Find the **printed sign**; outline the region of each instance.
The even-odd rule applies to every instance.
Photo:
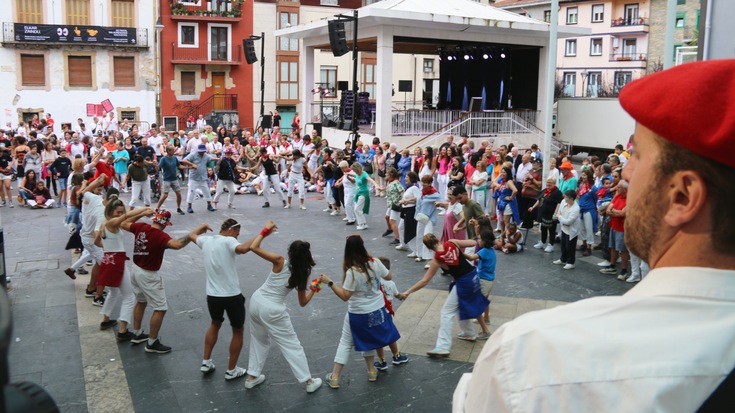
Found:
[[[93,26],[65,25],[52,25],[34,24],[14,23],[15,41],[22,42],[66,43],[73,44],[101,44],[134,45],[137,43],[137,30],[134,28],[124,28]]]
[[[108,112],[109,112],[114,110],[114,106],[111,103],[109,99],[107,99],[101,103],[104,110]]]
[[[86,105],[87,111],[87,116],[95,116],[96,114],[96,105],[94,104],[88,104]]]

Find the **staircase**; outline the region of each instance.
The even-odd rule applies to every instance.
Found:
[[[188,122],[190,118],[198,119],[199,115],[203,115],[208,125],[212,125],[214,130],[219,126],[223,126],[227,129],[234,125],[238,125],[238,103],[236,94],[219,94],[212,95],[191,109],[183,116],[179,118],[179,130],[189,131],[194,129],[195,125]]]

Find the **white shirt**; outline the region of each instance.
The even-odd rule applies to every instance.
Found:
[[[562,231],[569,236],[570,239],[573,239],[579,235],[581,231],[580,209],[578,203],[574,202],[570,207],[567,203],[565,198],[560,204],[559,211],[562,215],[559,219],[559,221],[562,225]]]
[[[291,169],[291,173],[297,174],[295,175],[303,174],[303,167],[306,162],[306,158],[304,157],[300,157],[302,158],[295,159],[292,164]]]
[[[483,182],[478,185],[472,185],[473,190],[478,189],[482,187],[486,187],[486,183],[488,179],[488,173],[486,172],[480,172],[479,170],[475,170],[470,180],[474,182],[474,181],[483,180]]]
[[[221,297],[230,297],[239,295],[241,292],[239,281],[235,264],[236,248],[239,244],[236,238],[227,236],[216,235],[212,236],[198,236],[196,244],[202,249],[205,270],[207,277],[206,290],[208,296]]]
[[[85,126],[85,130],[79,130],[78,133],[80,135],[80,139],[85,136],[92,137],[93,135],[92,131]]]
[[[200,130],[201,130],[205,129],[206,125],[207,125],[206,120],[202,118],[203,119],[197,119],[196,124],[196,128]]]
[[[72,143],[70,149],[71,154],[70,158],[73,159],[78,155],[84,156],[84,151],[85,145],[80,142],[76,144]]]
[[[221,142],[211,142],[207,144],[210,153],[217,155],[217,151],[221,152],[223,147]]]
[[[107,126],[106,130],[111,131],[117,131],[118,129],[118,122],[117,118],[111,118],[107,120]]]
[[[354,195],[356,192],[356,183],[347,178],[348,176],[352,178],[352,179],[356,179],[357,175],[354,171],[351,170],[343,175],[344,176],[343,180],[342,180],[345,192]]]
[[[372,286],[368,281],[367,275],[351,268],[346,272],[345,279],[342,288],[348,291],[353,291],[353,294],[348,301],[348,312],[354,314],[368,314],[383,308],[385,304],[383,296],[380,290],[380,279],[384,278],[390,273],[381,262],[377,258],[373,258],[373,261],[366,264],[371,280]]]
[[[289,268],[289,264],[288,260],[284,260],[284,265],[280,273],[275,273],[271,270],[266,281],[256,292],[260,294],[265,299],[276,304],[283,304],[287,296],[293,289],[287,288],[289,279],[291,275]]]
[[[196,152],[198,147],[201,143],[201,139],[197,138],[193,138],[187,142],[186,145],[186,151],[187,153],[191,153]]]
[[[393,301],[394,297],[398,294],[400,293],[397,288],[396,284],[392,281],[388,280],[381,280],[383,291],[385,293],[386,297],[389,301]]]
[[[26,128],[21,126],[19,126],[16,131],[17,135],[24,137],[26,136]]]
[[[418,198],[417,199],[421,197],[421,190],[415,186],[411,186],[407,187],[403,194],[403,200],[409,200],[414,198]],[[415,202],[414,204],[409,204],[403,205],[403,208],[407,208],[414,207],[416,206]]]
[[[93,239],[95,230],[97,230],[99,225],[104,221],[104,211],[103,198],[90,192],[84,193],[83,201],[89,202],[82,206],[83,225],[80,234],[81,237],[85,237],[89,239]]]
[[[554,177],[555,180],[558,185],[561,175],[559,169],[555,168],[554,169],[548,172],[547,179],[551,177]]]
[[[304,143],[303,139],[297,139],[299,140],[295,140],[292,142],[293,150],[297,150],[297,149],[301,151],[303,147]],[[306,155],[305,153],[304,155]]]
[[[516,171],[516,181],[521,182],[523,181],[527,174],[533,170],[532,162],[529,162],[524,165],[522,162],[519,166]]]
[[[454,394],[453,412],[540,412],[695,412],[735,366],[735,271],[696,267],[667,267],[653,270],[637,285],[621,297],[595,297],[547,310],[528,313],[501,326],[486,343],[474,366],[473,373],[464,374]]]
[[[155,135],[148,138],[148,145],[153,148],[155,152],[157,157],[161,157],[161,150],[160,145],[164,144],[164,140],[162,136],[158,135]]]

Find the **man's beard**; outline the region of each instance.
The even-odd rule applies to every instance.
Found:
[[[655,245],[659,237],[663,223],[663,216],[666,211],[666,202],[660,189],[659,180],[657,176],[652,178],[642,192],[642,197],[633,204],[629,203],[626,206],[626,214],[624,226],[625,230],[625,244],[630,251],[647,263],[650,263],[651,256]]]

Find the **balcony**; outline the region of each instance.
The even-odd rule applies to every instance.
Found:
[[[73,26],[73,29],[68,26],[3,22],[3,31],[2,46],[7,47],[20,47],[27,48],[29,44],[41,48],[68,46],[87,46],[103,48],[148,49],[148,31],[144,28],[111,27],[103,26]]]
[[[614,53],[610,55],[610,61],[647,61],[647,53],[642,53],[634,52],[636,53],[628,52],[622,53]]]
[[[241,51],[243,45],[231,45],[231,56],[226,59],[212,59],[212,55],[217,53],[211,53],[212,49],[212,43],[207,43],[205,48],[203,45],[198,48],[180,48],[176,47],[176,43],[172,41],[172,56],[171,63],[176,64],[202,64],[225,65],[237,65],[242,62]]]
[[[194,2],[184,3],[175,0],[171,2],[171,20],[182,20],[197,21],[203,19],[227,22],[237,22],[242,20],[241,6],[245,0],[214,0],[210,1],[200,0],[194,4]]]
[[[637,26],[642,25],[649,26],[649,19],[642,17],[632,18],[628,18],[623,18],[613,19],[611,22],[611,27],[628,26]]]

